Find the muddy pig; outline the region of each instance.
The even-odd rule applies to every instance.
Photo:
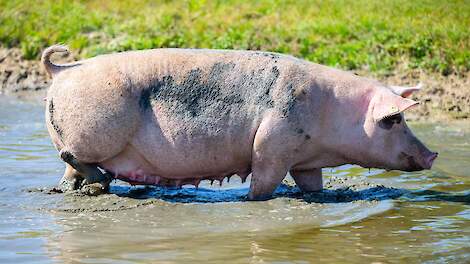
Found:
[[[267,200],[289,171],[302,192],[322,190],[322,168],[347,164],[357,164],[366,168],[379,168],[408,171],[430,169],[437,153],[430,151],[415,137],[406,124],[402,112],[418,103],[407,98],[417,87],[403,87],[391,86],[347,72],[276,53],[253,51],[186,49],[160,49],[125,52],[99,56],[69,64],[59,65],[50,62],[50,55],[56,52],[69,52],[65,46],[55,45],[44,50],[42,61],[53,82],[47,93],[46,120],[48,131],[67,168],[59,186],[66,190],[96,186],[101,190],[106,190],[111,180],[116,178],[134,184],[167,186],[198,185],[201,180],[220,181],[237,173],[244,181],[248,175],[252,174],[248,200]]]

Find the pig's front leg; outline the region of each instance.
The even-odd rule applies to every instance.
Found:
[[[287,168],[281,163],[269,161],[256,161],[252,166],[252,176],[250,186],[250,190],[248,196],[248,200],[257,201],[262,201],[270,199],[274,191],[280,184],[286,175],[287,173]]]
[[[287,121],[272,115],[265,118],[259,127],[256,133],[253,146],[252,161],[252,174],[248,199],[258,201],[270,199],[274,191],[280,184],[288,172],[289,166],[289,153],[291,148],[290,144],[279,144],[279,142],[288,141],[286,137],[289,133],[290,127]]]
[[[291,170],[290,173],[298,187],[304,192],[308,192],[319,191],[323,189],[322,173],[321,169],[313,169],[309,170]]]

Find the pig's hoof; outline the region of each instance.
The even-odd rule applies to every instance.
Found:
[[[101,178],[101,182],[88,183],[86,178],[81,184],[80,192],[83,194],[91,196],[97,196],[103,194],[109,193],[109,187],[112,180],[112,176],[109,173],[105,173],[100,176]]]
[[[57,189],[65,193],[66,192],[77,190],[80,188],[81,182],[79,179],[75,178],[70,179],[64,177],[59,183]]]
[[[109,184],[95,183],[91,184],[83,185],[80,189],[80,193],[90,196],[97,196],[103,194],[105,194],[109,192]]]

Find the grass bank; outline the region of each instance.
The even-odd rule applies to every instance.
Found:
[[[453,73],[466,74],[470,69],[470,1],[391,0],[377,1],[364,0],[346,1],[339,0],[329,1],[287,1],[265,0],[256,2],[250,1],[120,1],[116,0],[100,1],[62,1],[44,0],[40,1],[0,0],[0,45],[7,47],[20,47],[24,58],[36,59],[44,47],[56,43],[66,43],[83,58],[109,52],[164,47],[184,47],[230,49],[259,49],[291,54],[315,62],[351,70],[361,69],[380,74],[390,73],[400,65],[410,69],[422,69],[446,75]]]

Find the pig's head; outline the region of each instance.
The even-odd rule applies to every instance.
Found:
[[[389,89],[383,88],[375,90],[371,95],[367,114],[364,125],[364,130],[367,136],[366,151],[369,161],[362,165],[387,169],[393,169],[407,171],[414,171],[426,169],[430,169],[434,160],[437,156],[437,153],[431,151],[419,140],[414,135],[407,125],[402,112],[419,103],[407,98],[413,92],[420,89],[417,87],[401,87],[393,86]]]

